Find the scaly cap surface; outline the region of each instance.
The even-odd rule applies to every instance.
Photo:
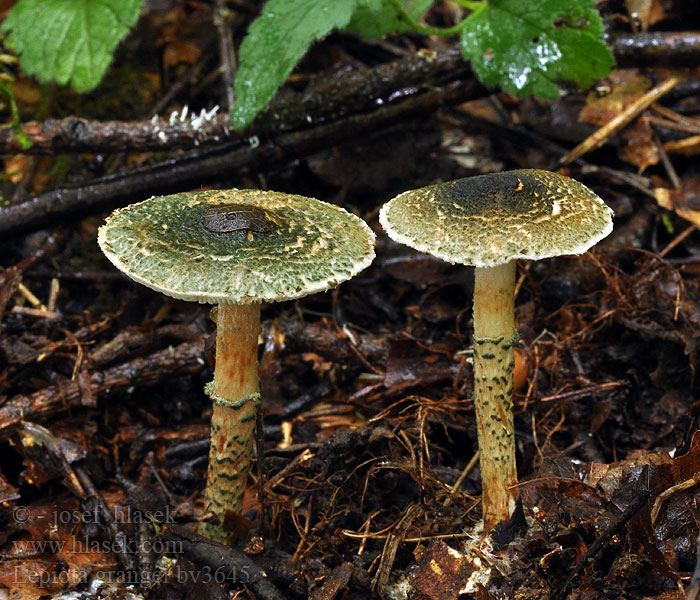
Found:
[[[575,180],[551,172],[539,170],[514,170],[445,182],[405,192],[386,203],[381,209],[379,219],[387,234],[396,241],[449,262],[484,267],[499,265],[518,258],[535,260],[548,257],[583,253],[612,231],[612,211],[594,192]]]
[[[98,243],[109,260],[120,270],[139,283],[175,298],[203,303],[241,303],[288,300],[329,289],[350,278],[369,265],[374,257],[374,234],[362,220],[339,207],[307,197],[259,190],[220,190],[183,193],[153,198],[115,211],[98,231]]]

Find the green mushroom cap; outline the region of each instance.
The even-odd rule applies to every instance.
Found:
[[[539,170],[516,170],[466,178],[407,191],[391,200],[381,208],[379,220],[388,235],[396,241],[449,262],[483,267],[496,266],[518,258],[535,260],[554,256],[583,253],[612,231],[612,211],[594,192],[575,180],[551,172]]]
[[[244,303],[293,299],[334,287],[368,266],[374,258],[374,234],[362,220],[339,207],[307,197],[259,190],[222,190],[183,193],[153,198],[115,211],[98,231],[98,242],[103,252],[115,266],[137,282],[174,298],[203,303]]]

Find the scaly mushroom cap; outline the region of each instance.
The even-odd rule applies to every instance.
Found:
[[[247,303],[257,301],[278,301],[297,298],[331,288],[350,278],[369,265],[374,257],[374,234],[362,220],[339,207],[303,196],[256,190],[222,190],[183,193],[153,198],[115,211],[98,231],[98,243],[109,260],[120,270],[139,283],[175,298],[203,303]]]
[[[548,257],[583,253],[612,231],[612,211],[595,193],[577,181],[551,172],[539,170],[516,170],[455,180],[404,192],[384,205],[378,219],[388,235],[396,241],[449,262],[484,267],[495,266],[518,258],[535,260]]]

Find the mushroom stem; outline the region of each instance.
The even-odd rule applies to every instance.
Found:
[[[475,267],[474,306],[474,390],[482,486],[482,508],[485,531],[490,531],[495,525],[508,519],[513,511],[517,494],[517,481],[512,406],[514,350],[518,337],[514,322],[515,260],[495,267]]]
[[[218,308],[216,346],[216,359],[214,381],[206,387],[213,404],[208,475],[205,493],[205,519],[199,524],[199,533],[213,540],[225,543],[231,542],[231,533],[225,526],[226,514],[241,514],[252,452],[257,407],[260,396],[259,389],[257,348],[260,329],[260,302],[246,304],[220,304]]]

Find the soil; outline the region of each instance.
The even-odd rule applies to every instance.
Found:
[[[519,503],[511,519],[486,536],[479,530],[481,490],[472,395],[472,271],[392,243],[377,224],[378,207],[401,191],[440,181],[511,168],[554,168],[567,150],[598,126],[567,116],[587,104],[585,93],[572,92],[554,103],[519,99],[500,93],[442,106],[271,165],[236,168],[201,183],[209,187],[259,187],[311,196],[342,205],[365,219],[378,235],[377,257],[370,267],[335,290],[292,302],[263,305],[259,351],[262,404],[257,451],[243,510],[228,525],[240,542],[228,549],[196,536],[206,478],[211,404],[203,389],[213,375],[215,326],[209,307],[169,299],[119,275],[98,250],[95,232],[111,209],[130,203],[124,198],[12,234],[0,242],[0,558],[0,598],[343,598],[679,599],[693,596],[699,528],[698,346],[700,339],[700,237],[697,232],[700,177],[695,156],[661,153],[638,174],[643,149],[664,133],[661,129],[642,140],[617,135],[610,144],[559,170],[593,188],[615,212],[614,232],[585,255],[517,264],[516,322],[519,334],[514,401]],[[16,205],[50,187],[61,189],[163,158],[143,152],[96,154],[9,157],[26,176],[4,183],[3,194]],[[320,79],[358,67],[359,55],[372,67],[389,61],[390,50],[333,35],[304,60],[301,79]],[[662,101],[663,107],[695,119],[699,96],[691,92]],[[212,90],[187,86],[170,106],[211,100]],[[610,76],[612,87],[629,85],[629,73]],[[412,38],[397,36],[390,44],[407,51]],[[643,74],[659,82],[667,71],[646,69]],[[669,190],[671,204],[659,205],[659,189]],[[649,124],[651,109],[632,123]]]

